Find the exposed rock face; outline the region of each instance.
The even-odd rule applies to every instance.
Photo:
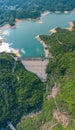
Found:
[[[57,121],[66,126],[69,124],[69,120],[67,116],[63,113],[62,114],[59,110],[55,110],[53,114],[53,116]]]

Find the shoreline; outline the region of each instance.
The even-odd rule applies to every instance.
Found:
[[[12,27],[8,24],[3,24],[5,25],[0,26],[0,30],[2,30],[4,28],[8,28]]]
[[[43,17],[51,13],[50,11],[43,11],[45,12],[41,13],[41,17]]]
[[[17,23],[21,23],[25,20],[21,19],[16,19],[15,22],[15,25],[13,26],[12,27],[9,23],[3,24],[5,25],[0,26],[0,30],[2,30],[4,28],[12,28],[13,29],[18,27],[16,24]]]
[[[49,58],[49,53],[50,55],[48,48],[48,47],[43,40],[42,41],[39,35],[38,34],[35,38],[42,44],[44,48],[45,58]]]
[[[40,37],[38,34],[35,38],[43,45],[45,56],[46,58],[50,56],[50,53],[48,47],[45,43]],[[21,23],[26,19],[16,19],[15,26],[11,26],[8,24],[7,23],[1,27],[0,26],[1,31],[3,28],[14,28],[18,27],[16,23],[19,22],[17,23]],[[50,13],[51,12],[46,12],[48,11],[45,12],[41,15],[44,15],[37,19],[32,19],[30,18],[25,20],[32,20],[39,21],[40,24],[42,24],[42,20],[40,18]],[[21,56],[18,49],[14,49],[13,47],[12,53],[16,54],[16,56],[21,57]],[[66,28],[66,29],[70,31],[75,30],[73,29],[74,23],[73,22],[69,22],[70,27]],[[48,31],[52,33],[50,34],[56,33],[57,32],[56,28],[58,27],[56,27]],[[2,43],[1,41],[1,37],[0,39],[0,47]],[[10,49],[11,51],[11,46]],[[10,44],[9,45],[10,47]],[[6,50],[6,49],[5,48],[5,50]]]
[[[70,31],[74,30],[73,27],[74,27],[74,23],[73,22],[69,22],[70,27],[66,28],[69,32]]]
[[[44,22],[40,19],[39,19],[36,21],[40,24],[42,24]]]
[[[56,28],[58,27],[56,27],[51,29],[48,31],[52,34],[57,32]]]
[[[17,19],[16,17],[16,22],[22,23],[23,21],[23,19]]]
[[[0,29],[5,28],[17,28],[18,26],[16,25],[17,21],[19,23],[21,23],[25,20],[33,21],[33,20],[38,22],[40,24],[44,23],[43,22],[41,19],[41,17],[43,17],[51,13],[55,13],[58,14],[62,13],[61,11],[56,11],[52,12],[47,10],[47,11],[42,12],[39,17],[35,19],[31,18],[20,19],[16,18],[15,20],[15,25],[13,26],[12,26],[8,23],[6,23],[2,25],[0,25]],[[63,11],[63,13],[63,14],[67,14],[70,13],[75,12],[75,9],[74,9],[70,11],[65,11],[67,10]]]
[[[21,58],[21,56],[19,52],[19,49],[15,49],[11,47],[11,44],[4,42],[5,39],[1,37],[0,38],[0,53],[4,52],[7,53],[12,53],[16,55],[17,57]]]
[[[40,24],[44,23],[43,22],[40,18],[42,17],[35,19],[30,18],[24,19],[17,19],[15,20],[15,24],[16,25],[12,26],[8,23],[5,24],[0,26],[0,30],[4,29],[5,28],[9,28],[13,29],[18,27],[17,24],[18,23],[23,23],[24,20],[33,21],[38,22]]]
[[[20,54],[18,49],[13,49],[12,52],[14,54],[19,58],[21,58],[21,54]]]
[[[5,28],[12,28],[13,29],[19,27],[15,24],[16,25],[12,26],[10,24],[7,24],[0,26],[0,30],[4,29]]]

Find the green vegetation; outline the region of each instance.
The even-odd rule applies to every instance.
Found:
[[[7,126],[7,122],[10,121],[11,121],[15,126],[17,122],[18,123],[23,115],[27,115],[28,113],[37,111],[41,109],[43,101],[43,94],[44,86],[41,82],[37,77],[37,76],[27,71],[21,63],[20,61],[15,61],[14,56],[11,55],[13,54],[9,54],[1,53],[0,56],[0,129],[1,127],[5,127]]]
[[[49,45],[47,46],[51,46],[50,49],[51,54],[52,52],[53,57],[50,61],[47,68],[48,77],[50,77],[52,75],[56,82],[59,81],[60,83],[60,92],[57,97],[57,101],[59,105],[61,111],[67,111],[71,116],[75,116],[75,102],[74,104],[75,98],[75,93],[74,95],[75,89],[75,85],[74,87],[75,81],[75,66],[74,68],[75,64],[75,30],[71,31],[69,31],[65,29],[56,28],[57,32],[58,33],[53,34],[50,36],[41,36],[41,38]]]
[[[47,73],[48,75],[46,87],[46,92],[44,96],[44,101],[42,109],[40,113],[32,118],[30,117],[24,117],[21,121],[17,126],[17,129],[20,130],[51,130],[51,125],[52,127],[55,123],[57,125],[53,127],[52,130],[74,130],[75,128],[75,90],[75,30],[71,31],[69,31],[65,29],[57,28],[57,33],[55,33],[51,35],[40,35],[40,38],[45,41],[49,48],[49,50],[52,54],[53,58],[51,58],[49,63],[47,67]],[[63,113],[68,117],[69,123],[67,126],[58,121],[53,115],[55,109],[56,111],[57,107],[61,113]],[[56,97],[54,99],[53,97],[48,100],[47,99],[47,95],[49,95],[51,94],[51,90],[54,85],[55,81],[59,90],[59,91]],[[57,102],[57,106],[56,104]]]
[[[42,130],[41,127],[42,126],[46,123],[46,122],[51,121],[53,115],[53,111],[55,107],[54,100],[52,99],[49,101],[46,100],[46,98],[45,96],[43,107],[41,113],[36,116],[33,118],[28,117],[27,119],[23,118],[22,121],[18,126],[18,130]]]
[[[36,19],[36,18],[40,17],[40,14],[45,11],[48,10],[52,12],[59,11],[63,12],[63,11],[67,10],[68,11],[72,11],[75,7],[75,0],[57,0],[59,1],[55,0],[12,0],[14,1],[8,0],[0,0],[0,25],[2,25],[6,23],[9,23],[12,27],[15,23],[15,19],[17,18],[21,19],[28,18]]]

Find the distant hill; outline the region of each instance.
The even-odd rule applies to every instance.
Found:
[[[8,0],[0,0],[0,25],[1,25],[8,22],[12,27],[15,23],[15,19],[18,18],[20,19],[25,18],[32,18],[34,19],[39,17],[42,12],[48,10],[53,12],[56,11],[60,11],[62,12],[66,10],[66,11],[70,11],[74,9],[75,7],[75,0],[12,0],[14,1]]]

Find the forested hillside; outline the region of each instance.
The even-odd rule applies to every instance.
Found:
[[[56,31],[58,32],[51,34],[53,35],[40,35],[40,37],[48,46],[49,50],[52,55],[52,58],[51,58],[47,67],[47,71],[48,77],[46,85],[46,92],[44,96],[44,101],[42,109],[40,114],[37,115],[32,118],[30,117],[22,119],[21,123],[17,125],[18,130],[74,130],[75,128],[75,31],[74,29],[75,25],[75,21],[74,24],[73,30],[71,31],[70,31],[66,29],[57,28]]]
[[[14,124],[15,127],[18,122],[19,122],[22,116],[34,111],[34,112],[40,110],[42,106],[43,100],[43,91],[44,87],[40,80],[33,74],[25,70],[25,69],[21,63],[20,61],[16,61],[16,58],[11,54],[7,54],[3,53],[1,54],[0,55],[0,129],[6,127],[7,127],[8,120],[9,121]]]
[[[53,12],[56,11],[60,11],[62,12],[66,10],[68,11],[72,11],[75,7],[75,0],[12,0],[14,1],[8,0],[0,0],[0,25],[7,23],[9,23],[12,27],[15,23],[15,19],[17,18],[21,19],[26,18],[30,18],[35,19],[39,17],[42,12],[48,10]]]

